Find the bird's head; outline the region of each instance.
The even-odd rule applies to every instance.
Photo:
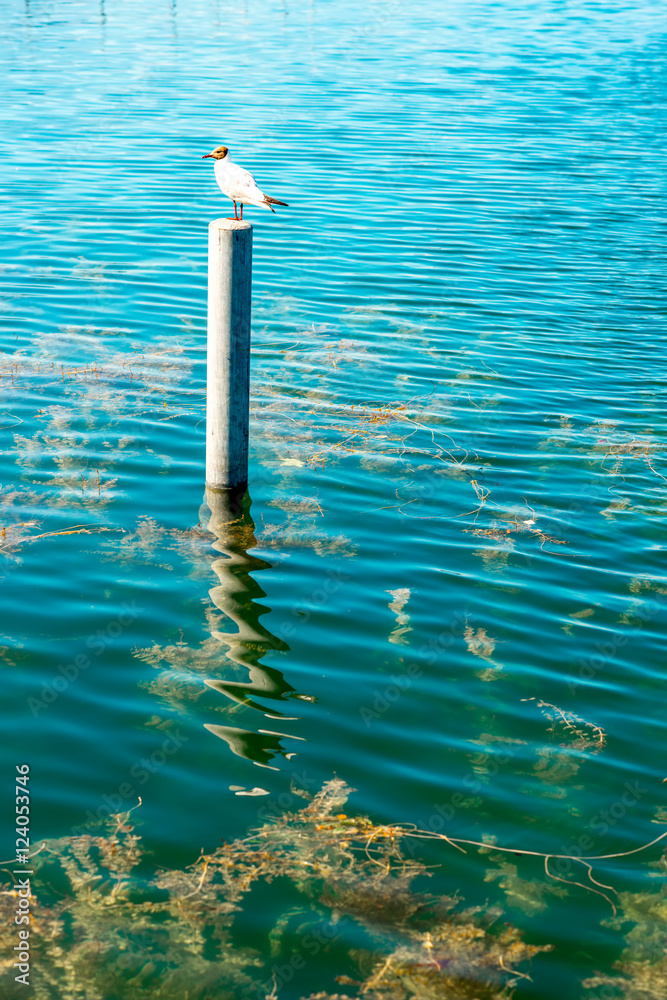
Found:
[[[214,158],[215,160],[219,160],[223,159],[227,156],[229,152],[227,146],[222,145],[215,148],[212,152],[208,154],[204,154],[203,158]]]

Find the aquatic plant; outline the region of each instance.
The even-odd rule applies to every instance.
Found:
[[[401,1000],[409,997],[494,1000],[508,997],[511,985],[524,975],[515,968],[545,948],[524,943],[515,927],[495,925],[501,912],[494,908],[461,908],[459,899],[416,891],[412,882],[430,873],[424,864],[404,851],[406,830],[375,824],[367,817],[341,813],[351,790],[341,779],[330,781],[299,810],[279,815],[244,838],[202,855],[188,868],[144,874],[148,866],[141,840],[132,827],[129,812],[111,817],[104,832],[46,841],[33,858],[31,943],[33,1000],[195,1000],[269,996],[260,954],[233,941],[233,926],[245,897],[254,885],[288,878],[304,900],[304,907],[282,913],[270,935],[273,955],[280,954],[288,926],[296,914],[314,921],[354,925],[373,948],[352,950],[339,979],[368,1000]],[[3,955],[12,957],[16,893],[11,887],[1,894]],[[5,975],[10,974],[13,958],[4,959]],[[20,984],[10,995],[22,996]],[[359,969],[356,980],[346,973]],[[323,1000],[336,994],[318,993]]]
[[[624,930],[626,945],[614,967],[619,974],[598,973],[584,982],[585,988],[599,991],[591,1000],[612,998],[619,1000],[667,1000],[667,888],[663,883],[659,891],[621,892],[618,898],[619,907],[618,914],[604,924],[616,930]],[[650,866],[658,869],[658,877],[663,879],[667,871],[667,852]],[[655,822],[666,823],[667,811],[660,807]]]

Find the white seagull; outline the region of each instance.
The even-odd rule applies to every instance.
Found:
[[[243,220],[243,204],[249,204],[265,208],[274,213],[273,205],[288,207],[287,203],[280,201],[265,194],[258,187],[253,176],[246,170],[231,161],[228,148],[223,145],[216,147],[210,154],[204,154],[203,158],[212,158],[216,161],[214,166],[215,178],[222,192],[234,202],[235,219],[239,218],[237,211],[237,203],[241,205],[240,219]]]

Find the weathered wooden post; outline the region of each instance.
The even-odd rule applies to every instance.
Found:
[[[251,310],[252,225],[245,221],[221,218],[209,223],[208,280],[206,448],[206,487],[219,490],[230,490],[238,496],[244,491],[248,480],[249,388]]]

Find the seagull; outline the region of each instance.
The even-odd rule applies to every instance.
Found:
[[[253,176],[246,170],[231,161],[228,148],[222,145],[217,147],[210,153],[204,154],[202,158],[212,158],[216,161],[214,166],[215,178],[222,192],[232,200],[234,204],[235,214],[234,218],[238,220],[237,203],[240,203],[240,219],[243,220],[243,204],[249,204],[265,208],[274,213],[273,205],[288,207],[287,203],[280,201],[265,194],[258,187]]]

